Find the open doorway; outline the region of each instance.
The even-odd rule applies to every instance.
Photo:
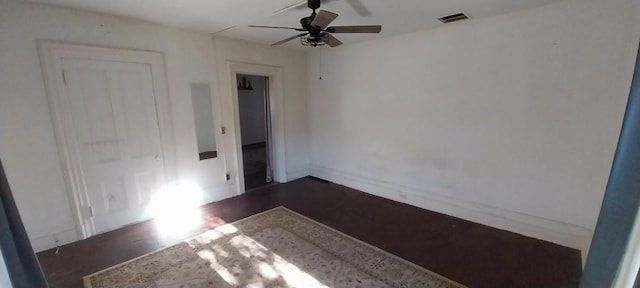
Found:
[[[245,190],[251,190],[268,184],[273,181],[271,159],[271,121],[269,105],[269,84],[268,77],[242,74],[237,74],[238,92],[238,101],[240,124],[243,169]]]

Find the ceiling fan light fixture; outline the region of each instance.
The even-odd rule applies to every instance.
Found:
[[[324,33],[323,33],[316,37],[309,35],[305,35],[300,37],[301,44],[304,46],[319,47],[329,44],[329,39],[328,34]]]

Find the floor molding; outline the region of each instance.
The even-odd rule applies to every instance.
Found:
[[[205,205],[210,203],[215,202],[236,196],[237,196],[237,189],[235,183],[227,183],[220,185],[214,185],[202,188],[203,194],[201,205]]]
[[[590,242],[592,232],[587,228],[500,208],[451,197],[424,190],[420,190],[402,185],[369,178],[351,173],[330,168],[312,165],[310,169],[310,175],[378,196],[456,217],[489,226],[510,231],[530,237],[547,241],[564,246],[580,250],[584,261]]]
[[[288,182],[291,181],[308,176],[310,175],[309,170],[310,169],[304,168],[300,169],[291,171],[287,171],[287,180]]]
[[[37,237],[30,240],[34,251],[38,252],[53,248],[57,246],[65,245],[79,240],[77,232],[74,228],[58,232],[48,235]]]
[[[53,234],[36,237],[29,239],[33,247],[34,251],[38,252],[75,242],[80,240],[76,230],[72,229],[62,231],[53,233]],[[229,183],[231,184],[216,185],[202,188],[203,194],[201,205],[205,205],[210,203],[237,196],[236,192],[235,183]]]

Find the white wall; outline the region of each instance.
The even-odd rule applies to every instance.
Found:
[[[221,37],[214,37],[214,47],[216,54],[216,69],[218,73],[218,92],[225,107],[233,107],[231,95],[231,89],[238,89],[230,86],[229,61],[282,67],[283,71],[283,80],[284,115],[274,116],[284,118],[284,133],[285,137],[287,180],[308,176],[309,154],[308,150],[307,91],[307,54],[302,51],[290,50]],[[223,111],[225,122],[228,126],[228,131],[234,131],[233,114],[229,111]],[[230,147],[234,144],[232,137],[225,137],[225,147]],[[232,175],[237,175],[237,169],[229,167]]]
[[[209,34],[186,31],[135,20],[13,0],[0,0],[0,155],[29,236],[36,251],[53,247],[56,239],[62,244],[76,240],[69,199],[57,150],[37,49],[37,41],[43,39],[104,46],[157,51],[164,53],[177,151],[179,180],[197,183],[205,192],[203,202],[210,202],[235,195],[236,183],[224,181],[224,173],[236,170],[224,159],[231,155],[199,161],[190,88],[191,82],[212,83],[214,119],[218,126],[233,126],[230,110],[231,104],[228,86],[230,82],[224,60],[228,59],[283,67],[285,76],[285,115],[287,170],[290,179],[308,175],[308,164],[306,62],[306,53],[224,39],[213,40]],[[233,132],[223,135],[216,126],[216,144],[219,154],[229,153]]]
[[[10,0],[0,0],[0,154],[19,209],[35,250],[52,247],[56,238],[63,244],[76,239],[69,203],[45,92],[36,41],[43,39],[158,51],[164,53],[177,151],[178,169],[181,180],[195,182],[205,190],[204,202],[225,198],[235,194],[235,188],[224,180],[225,164],[221,157],[199,161],[189,83],[194,82],[214,83],[216,78],[213,42],[210,35],[203,33],[194,33],[135,20]],[[216,121],[222,121],[220,104],[214,103]]]
[[[250,82],[254,90],[238,90],[238,102],[240,113],[241,133],[242,145],[254,144],[258,143],[265,142],[265,110],[264,106],[265,78],[261,76],[257,76],[243,75],[236,78],[239,84],[244,76],[248,84]]]
[[[309,59],[309,98],[311,158],[311,174],[369,192],[474,221],[586,250],[597,218],[617,142],[630,85],[640,30],[639,6],[635,0],[568,0],[554,4],[495,17],[454,23],[432,30],[331,49],[323,49],[322,58],[323,81],[317,78],[319,56],[316,51]]]

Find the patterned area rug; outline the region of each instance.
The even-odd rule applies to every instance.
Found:
[[[327,287],[359,287],[363,288],[390,287],[418,288],[425,287],[464,287],[459,284],[321,224],[282,207],[278,207],[207,232],[184,242],[149,254],[85,277],[84,282],[86,288],[131,287],[159,288],[164,287],[240,287],[255,288],[278,287],[302,287],[306,288]]]

